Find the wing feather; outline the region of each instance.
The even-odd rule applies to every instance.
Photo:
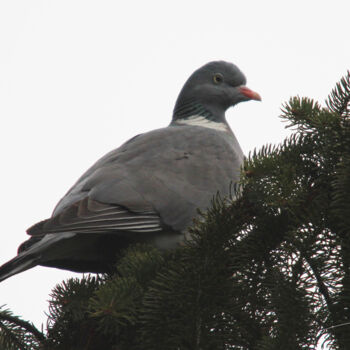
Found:
[[[159,215],[154,211],[148,211],[137,213],[132,212],[126,208],[118,205],[107,204],[101,203],[90,198],[86,197],[70,206],[58,214],[31,227],[27,232],[33,236],[51,233],[67,232],[82,233],[104,233],[116,231],[139,232],[157,232],[163,230],[164,226],[161,222]]]

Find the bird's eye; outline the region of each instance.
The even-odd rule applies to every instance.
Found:
[[[224,80],[224,78],[222,74],[221,73],[217,73],[213,75],[213,80],[215,84],[219,84],[223,82]]]

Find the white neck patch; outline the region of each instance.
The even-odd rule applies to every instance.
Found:
[[[199,126],[213,129],[221,131],[227,131],[229,130],[228,126],[224,123],[220,122],[215,122],[204,117],[199,115],[194,115],[184,119],[180,119],[176,120],[176,124],[195,126]]]

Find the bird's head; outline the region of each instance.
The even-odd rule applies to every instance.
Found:
[[[195,114],[204,116],[214,121],[220,121],[224,118],[225,112],[228,108],[244,101],[253,100],[261,100],[260,95],[246,87],[246,79],[243,73],[234,64],[222,61],[214,61],[203,66],[194,72],[189,78],[182,89],[175,105],[173,120],[182,119],[191,116]]]

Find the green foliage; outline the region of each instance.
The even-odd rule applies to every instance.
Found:
[[[35,327],[32,323],[25,321],[21,320],[18,316],[14,316],[8,309],[3,309],[3,307],[0,307],[0,350],[14,350],[21,349],[25,350],[34,349],[39,349],[39,342],[45,340],[45,336],[38,330]]]
[[[342,350],[350,349],[350,110],[350,72],[330,94],[326,108],[308,98],[293,98],[282,108],[282,117],[295,132],[279,146],[269,145],[249,155],[245,162],[240,183],[235,187],[231,198],[222,199],[218,194],[213,200],[212,207],[198,219],[190,230],[191,238],[174,252],[162,253],[151,247],[139,245],[127,250],[118,262],[115,275],[98,278],[86,277],[66,281],[53,290],[46,338],[20,325],[18,318],[6,319],[7,312],[0,314],[0,343],[8,350],[17,348],[23,349],[188,350],[279,350],[314,349],[321,336],[325,336],[331,349]]]
[[[51,299],[49,303],[49,316],[47,324],[47,340],[43,349],[77,349],[95,349],[90,345],[96,346],[101,345],[102,349],[106,341],[104,336],[96,332],[98,325],[89,316],[89,311],[88,302],[102,282],[102,279],[85,275],[82,279],[73,278],[63,282],[55,287],[51,294]]]
[[[137,245],[126,250],[125,254],[118,262],[117,269],[118,273],[101,285],[90,300],[89,304],[90,308],[90,317],[94,319],[98,324],[98,330],[104,335],[112,339],[114,344],[118,344],[118,349],[129,349],[137,345],[137,331],[140,325],[139,317],[144,293],[148,288],[150,283],[160,269],[165,268],[166,264],[164,259],[160,252],[154,248],[142,245]]]

